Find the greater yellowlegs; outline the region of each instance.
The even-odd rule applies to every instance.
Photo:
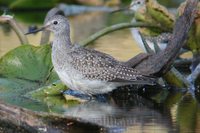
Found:
[[[76,44],[72,45],[70,37],[70,28],[69,24],[68,19],[60,15],[55,15],[47,21],[45,25],[42,28],[31,33],[34,33],[43,30],[49,30],[54,33],[54,37],[52,49],[52,60],[54,68],[62,82],[67,85],[70,89],[79,91],[86,94],[93,95],[99,94],[106,93],[111,91],[119,86],[127,85],[132,84],[147,84],[151,85],[155,84],[155,79],[147,75],[143,74],[136,70],[118,61],[109,55],[98,51],[80,46]]]

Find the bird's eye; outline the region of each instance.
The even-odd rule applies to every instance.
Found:
[[[59,23],[56,21],[54,21],[53,24],[56,25]]]
[[[139,2],[138,0],[137,4],[141,4],[140,0]]]

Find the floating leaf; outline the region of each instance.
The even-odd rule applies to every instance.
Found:
[[[59,82],[60,83],[54,83],[48,86],[45,86],[36,90],[32,91],[27,94],[27,96],[30,96],[34,98],[35,96],[35,98],[42,97],[51,96],[55,96],[60,95],[65,89],[66,91],[66,86],[63,84]]]
[[[0,99],[2,99],[9,103],[28,108],[33,110],[48,111],[50,110],[58,112],[63,110],[63,106],[69,106],[69,104],[73,104],[69,101],[66,101],[64,97],[60,95],[62,90],[63,92],[65,88],[63,84],[60,84],[55,86],[52,84],[59,80],[58,76],[53,69],[53,66],[51,60],[51,49],[50,45],[43,45],[38,47],[29,45],[23,45],[9,52],[4,56],[0,60]],[[78,102],[73,102],[74,104]]]
[[[0,75],[4,77],[14,78],[27,80],[30,81],[41,83],[45,83],[49,74],[50,73],[50,69],[52,68],[50,47],[49,45],[45,45],[40,47],[31,46],[29,45],[26,45],[19,47],[7,53],[5,56],[0,59]]]

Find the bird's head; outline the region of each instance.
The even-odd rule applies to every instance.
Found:
[[[142,7],[145,5],[146,0],[133,0],[130,5],[129,8],[131,10],[135,12],[136,12]]]
[[[127,7],[116,10],[115,10],[111,13],[114,13],[127,10],[132,10],[133,12],[137,12],[137,11],[145,6],[146,2],[146,0],[132,0],[131,4]]]
[[[69,33],[70,29],[69,23],[66,17],[60,15],[56,15],[52,17],[47,20],[44,26],[37,30],[30,32],[29,32],[25,34],[30,34],[45,30],[48,30],[54,33],[55,34],[60,35],[58,34]]]

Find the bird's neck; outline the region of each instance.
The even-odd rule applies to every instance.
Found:
[[[68,51],[72,48],[72,45],[69,33],[61,33],[63,34],[59,33],[61,34],[56,34],[54,35],[53,48],[57,49],[58,50],[67,52]]]
[[[72,59],[70,58],[69,54],[73,49],[73,45],[71,43],[70,36],[67,34],[55,34],[54,37],[54,39],[52,47],[52,62],[54,66],[55,70],[57,70],[62,69],[65,64],[66,66],[66,62],[70,62],[68,61]]]

